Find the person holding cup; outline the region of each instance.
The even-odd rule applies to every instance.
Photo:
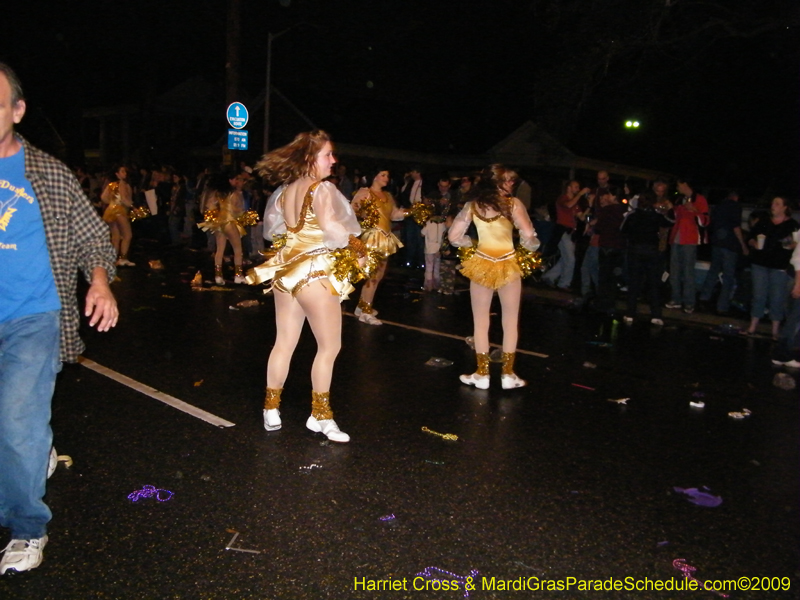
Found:
[[[677,179],[677,188],[679,196],[674,205],[667,203],[670,213],[674,218],[674,224],[670,232],[669,241],[671,246],[670,255],[670,274],[671,300],[664,306],[669,309],[682,309],[685,313],[692,314],[695,308],[696,296],[695,272],[697,257],[697,247],[704,242],[702,228],[709,225],[709,210],[706,198],[694,190],[692,181],[687,177]]]
[[[791,209],[786,198],[778,196],[773,199],[770,210],[770,218],[760,219],[752,228],[749,242],[751,263],[752,287],[751,322],[746,332],[749,336],[755,333],[760,319],[764,316],[765,309],[769,307],[769,316],[772,323],[772,338],[777,339],[781,322],[785,315],[785,291],[789,277],[787,273],[793,249],[797,245],[792,234],[800,229],[800,224],[791,217]]]

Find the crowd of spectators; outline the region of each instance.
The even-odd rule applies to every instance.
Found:
[[[635,189],[629,181],[614,182],[607,171],[599,171],[591,184],[568,180],[562,194],[544,207],[531,207],[531,187],[521,178],[514,192],[529,210],[542,242],[543,284],[574,294],[573,304],[581,309],[616,314],[619,300],[625,302],[622,318],[629,324],[636,320],[638,303],[643,298],[649,303],[651,323],[663,325],[664,310],[713,313],[725,317],[750,318],[742,333],[754,335],[762,318],[771,321],[771,337],[778,339],[795,276],[790,261],[800,226],[792,216],[789,199],[776,197],[768,210],[754,210],[744,223],[741,197],[733,190],[719,202],[711,204],[691,178],[679,178],[673,182],[657,180],[646,189]],[[422,291],[452,294],[456,288],[458,255],[448,244],[446,233],[477,178],[468,172],[428,174],[419,166],[412,166],[401,176],[393,173],[385,188],[404,210],[422,202],[430,207],[428,219],[421,224],[411,217],[393,224],[393,231],[404,245],[389,264],[409,269],[414,278],[423,279]],[[128,170],[135,206],[155,206],[157,214],[133,229],[170,247],[186,246],[214,251],[216,240],[198,229],[206,210],[206,191],[212,172],[206,169],[190,174],[171,167],[144,168],[131,165]],[[271,190],[244,162],[225,173],[240,186],[245,209],[262,214]],[[356,191],[368,185],[361,169],[339,164],[330,179],[348,200]],[[86,194],[103,214],[102,190],[114,175],[77,168],[76,173]],[[259,259],[263,244],[258,227],[248,227],[242,241],[245,266]]]

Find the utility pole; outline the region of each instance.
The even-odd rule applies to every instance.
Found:
[[[241,0],[228,0],[227,21],[227,41],[226,72],[226,104],[236,101],[239,92],[240,54],[241,22]]]
[[[240,73],[240,52],[241,26],[241,0],[227,0],[226,55],[225,71],[226,75],[226,106],[238,100]],[[229,164],[233,161],[231,151],[226,148],[223,152],[223,164]]]
[[[275,36],[270,32],[268,32],[267,47],[266,74],[265,90],[264,109],[264,125],[263,154],[267,153],[269,149],[270,119],[271,74],[272,52],[272,43]]]

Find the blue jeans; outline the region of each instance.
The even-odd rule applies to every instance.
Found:
[[[700,296],[701,301],[709,301],[720,273],[722,273],[722,284],[716,307],[718,312],[727,312],[730,308],[730,303],[735,289],[736,275],[736,269],[739,253],[724,248],[713,246],[712,251],[712,258],[709,270],[703,285]]]
[[[695,270],[697,246],[692,244],[673,244],[671,248],[670,265],[670,283],[672,292],[671,299],[673,303],[682,304],[686,307],[694,307],[696,299],[695,280]]]
[[[791,292],[794,286],[794,279],[787,277],[787,285],[785,293],[787,300],[786,319],[781,327],[777,343],[773,352],[773,358],[782,361],[787,361],[793,358],[792,354],[800,347],[800,341],[799,337],[800,331],[800,299],[791,296]]]
[[[544,275],[543,280],[551,283],[561,288],[566,289],[570,287],[572,282],[575,264],[575,244],[572,240],[572,232],[565,232],[560,239],[558,246],[560,253],[560,260]]]
[[[60,336],[59,310],[25,316],[0,324],[0,526],[9,528],[13,539],[30,539],[43,537],[52,514],[44,501],[49,454],[52,442],[52,432],[50,427],[51,405],[56,376],[62,367],[59,358]]]
[[[405,246],[405,259],[408,267],[422,267],[424,264],[424,239],[421,233],[421,227],[411,218],[404,219],[404,237],[403,242]]]
[[[751,317],[760,319],[764,316],[765,308],[769,306],[769,317],[771,321],[780,321],[784,319],[786,304],[786,288],[789,277],[783,269],[775,269],[753,264],[751,268],[752,282],[752,296]]]
[[[628,284],[627,316],[636,317],[638,300],[643,284],[647,285],[651,314],[652,318],[661,318],[662,314],[660,291],[662,270],[662,257],[657,245],[646,245],[632,244],[628,250],[629,277]]]
[[[595,293],[597,293],[599,284],[599,247],[590,245],[586,250],[582,263],[581,270],[581,296],[585,298],[591,294],[593,285]]]
[[[621,269],[623,262],[623,251],[619,249],[599,247],[599,287],[595,306],[597,310],[609,312],[614,311],[616,306],[617,284],[617,278],[616,271]]]

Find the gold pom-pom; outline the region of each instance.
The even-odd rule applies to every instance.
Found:
[[[287,234],[277,234],[272,236],[272,249],[276,251],[279,250],[285,246],[287,242]]]
[[[136,206],[131,209],[130,214],[130,218],[131,222],[151,216],[151,214],[148,208],[143,206]]]
[[[542,268],[542,261],[540,253],[529,251],[520,245],[516,247],[515,256],[517,262],[522,272],[522,277],[528,277],[535,271]]]
[[[198,228],[206,232],[213,232],[219,228],[218,216],[219,217],[219,209],[211,209],[204,212],[204,221],[197,224]]]
[[[459,259],[462,264],[473,257],[476,251],[476,247],[473,245],[469,246],[458,247],[458,251]]]
[[[259,219],[257,211],[249,210],[244,213],[237,219],[240,225],[244,227],[253,226],[257,224]]]
[[[357,255],[350,247],[333,250],[331,253],[333,257],[333,269],[332,273],[337,280],[342,281],[348,280],[352,283],[356,283],[366,277],[359,264]]]
[[[428,221],[433,214],[434,210],[430,205],[422,202],[419,202],[412,205],[408,212],[417,224],[421,226],[427,221]]]
[[[365,265],[362,270],[366,278],[371,278],[378,269],[382,262],[387,259],[386,255],[376,250],[369,250],[367,254],[367,260]]]
[[[375,202],[370,199],[364,201],[359,208],[357,215],[360,224],[363,229],[368,229],[377,227],[380,219],[380,213]]]

